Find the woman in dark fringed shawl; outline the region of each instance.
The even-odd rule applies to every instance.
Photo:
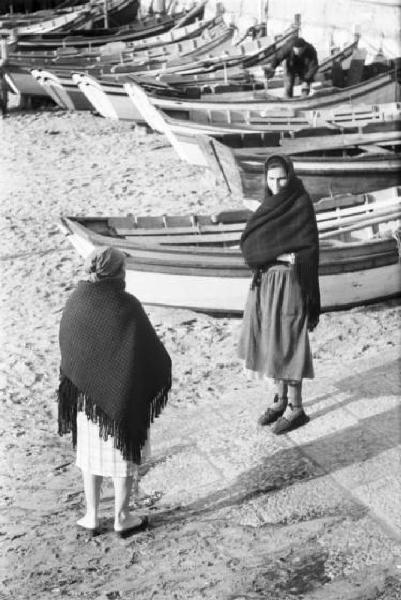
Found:
[[[60,325],[59,339],[61,355],[60,382],[58,393],[59,435],[72,432],[73,445],[77,447],[77,465],[82,469],[87,510],[85,515],[77,524],[93,533],[98,529],[98,508],[102,478],[107,475],[113,478],[115,493],[115,514],[114,529],[120,536],[144,526],[144,521],[129,512],[129,498],[137,466],[149,451],[149,425],[166,404],[171,382],[171,359],[159,339],[139,301],[125,291],[125,255],[115,248],[100,248],[87,259],[86,268],[89,273],[89,281],[81,281],[66,303]]]
[[[319,246],[317,225],[313,206],[301,180],[295,176],[293,165],[289,157],[278,155],[269,157],[265,164],[265,199],[249,219],[241,239],[241,248],[245,261],[254,273],[245,309],[239,345],[239,355],[244,361],[246,370],[274,379],[277,389],[273,402],[258,420],[263,425],[275,423],[273,431],[280,434],[305,424],[309,419],[302,408],[302,379],[315,377],[309,341],[308,330],[313,330],[318,323],[320,311],[320,297],[318,276]]]

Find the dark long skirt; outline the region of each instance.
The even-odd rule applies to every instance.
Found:
[[[250,290],[247,298],[239,344],[239,357],[243,359],[245,368],[262,376],[280,380],[297,382],[305,378],[314,378],[314,371],[307,327],[307,317],[301,290],[296,274],[294,266],[282,264],[271,267],[262,274],[260,286]]]

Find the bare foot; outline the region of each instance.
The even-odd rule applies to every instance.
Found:
[[[98,520],[95,515],[91,515],[85,514],[82,518],[77,521],[77,525],[84,528],[89,529],[95,529],[99,526]]]
[[[137,527],[142,526],[143,519],[130,513],[124,516],[120,516],[119,520],[115,520],[114,527],[115,532],[119,532]]]

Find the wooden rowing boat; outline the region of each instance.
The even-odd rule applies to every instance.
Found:
[[[42,66],[31,69],[32,76],[48,94],[60,107],[70,110],[95,110],[101,115],[113,118],[142,121],[140,116],[132,105],[120,80],[130,81],[128,74],[104,74],[110,71],[113,64],[132,60],[133,56],[145,58],[150,56],[153,51],[164,52],[169,46],[172,52],[185,52],[195,48],[201,48],[203,44],[208,45],[213,41],[217,41],[232,35],[232,30],[225,25],[220,18],[208,21],[206,25],[198,26],[199,36],[161,46],[157,45],[150,49],[138,52],[134,49],[121,50],[116,54],[104,51],[96,56],[90,53],[64,56],[71,62],[62,64],[58,56],[45,60],[51,64],[48,68]],[[155,88],[162,89],[168,93],[172,88],[167,85],[156,82]],[[74,73],[79,69],[81,73]],[[180,95],[185,96],[185,92]]]
[[[295,26],[273,40],[267,37],[244,43],[239,46],[229,46],[224,49],[218,47],[209,52],[205,50],[191,52],[189,56],[180,57],[166,62],[154,61],[137,67],[133,66],[129,68],[131,73],[135,71],[156,76],[160,75],[161,70],[165,74],[174,74],[191,75],[209,73],[217,73],[232,69],[238,73],[238,69],[246,69],[252,66],[261,64],[272,57],[283,44],[297,34],[298,30]],[[112,68],[112,72],[120,72],[127,69],[117,65]]]
[[[112,245],[124,251],[127,257],[127,290],[133,293],[145,304],[167,305],[217,313],[242,313],[250,281],[250,272],[244,263],[238,247],[238,241],[249,212],[229,211],[216,216],[142,217],[62,217],[62,227],[72,245],[84,257],[98,246]],[[401,295],[401,272],[399,250],[401,230],[401,188],[391,188],[374,194],[324,199],[316,207],[321,237],[320,258],[319,272],[323,310],[330,310],[348,307]],[[350,218],[354,227],[344,233],[344,222],[349,229]]]
[[[260,200],[263,196],[264,185],[263,176],[265,159],[270,155],[280,153],[289,154],[292,158],[296,174],[301,178],[313,200],[319,199],[323,196],[347,193],[353,194],[378,190],[391,186],[401,185],[401,145],[400,122],[382,124],[383,131],[360,134],[339,134],[330,136],[298,138],[268,149],[243,149],[236,151],[225,146],[212,138],[203,138],[200,145],[200,150],[204,155],[204,164],[209,166],[222,182],[237,182],[236,193],[246,200]],[[387,131],[385,125],[391,125],[391,129]]]
[[[353,86],[342,89],[322,89],[305,98],[280,99],[264,92],[232,94],[230,98],[220,96],[206,97],[199,99],[178,99],[158,97],[150,98],[150,102],[174,118],[173,124],[187,129],[189,134],[202,134],[217,135],[227,133],[243,133],[264,130],[263,123],[269,121],[271,115],[286,117],[295,116],[297,111],[319,110],[346,105],[350,107],[360,104],[370,105],[401,101],[401,88],[398,78],[398,69],[378,75]],[[136,108],[143,114],[147,111],[143,98],[132,83],[126,83],[125,87]]]
[[[119,55],[125,52],[141,51],[175,43],[200,36],[207,30],[212,30],[216,27],[220,27],[224,21],[221,17],[215,17],[208,20],[197,21],[176,29],[171,29],[161,34],[150,36],[132,41],[114,41],[90,48],[76,48],[72,46],[62,46],[54,49],[20,50],[16,49],[9,53],[10,60],[26,62],[33,59],[41,61],[44,64],[59,64],[63,57],[72,58],[77,62],[82,56],[87,57],[89,56],[95,60],[112,55]]]
[[[295,111],[290,115],[272,112],[261,124],[250,125],[248,130],[242,131],[223,124],[217,132],[206,125],[201,130],[192,130],[190,122],[177,119],[156,108],[155,103],[140,86],[134,84],[129,86],[129,92],[135,101],[134,106],[140,106],[143,118],[153,130],[164,133],[180,157],[187,162],[200,166],[211,167],[205,153],[204,134],[209,134],[224,145],[237,149],[255,147],[278,146],[282,138],[300,136],[304,137],[321,135],[336,134],[346,131],[350,133],[363,132],[365,127],[367,132],[376,126],[387,127],[383,124],[398,122],[401,117],[401,103],[389,103],[373,105],[345,105],[327,109],[303,111]]]
[[[18,24],[10,22],[8,23],[0,20],[0,29],[5,33],[12,27],[13,33],[19,35],[39,34],[57,31],[65,28],[66,27],[74,27],[81,18],[88,19],[90,18],[90,12],[86,7],[81,7],[77,10],[67,10],[56,12],[56,11],[46,19],[46,18],[25,24]]]
[[[401,103],[390,103],[381,105],[349,107],[345,106],[334,110],[310,111],[300,111],[295,117],[287,118],[273,115],[262,131],[258,130],[241,134],[237,133],[227,133],[222,135],[212,136],[218,141],[239,153],[244,150],[249,153],[252,147],[257,153],[263,148],[275,146],[279,146],[286,137],[310,137],[348,133],[372,132],[376,129],[385,128],[389,123],[393,124],[401,119]],[[205,155],[205,149],[204,136],[191,134],[184,128],[175,127],[170,125],[172,119],[159,113],[156,115],[161,119],[155,122],[158,128],[165,126],[163,131],[179,156],[185,161],[195,165],[210,168],[210,164]]]
[[[158,16],[147,17],[126,27],[122,27],[112,30],[97,30],[85,31],[84,36],[81,31],[56,34],[28,35],[20,36],[17,42],[17,49],[26,51],[39,50],[53,50],[59,47],[71,47],[80,48],[100,46],[109,43],[136,41],[149,37],[161,34],[171,29],[182,21],[180,26],[184,26],[186,22],[181,20],[188,15],[188,11],[174,15]],[[202,15],[204,7],[204,3],[200,2],[197,6],[197,10],[190,11],[191,15],[188,23],[193,22]]]
[[[115,66],[110,69],[111,73],[116,74],[116,81],[112,79],[112,74],[100,79],[89,74],[81,73],[74,73],[71,78],[72,83],[68,82],[69,90],[74,85],[78,87],[98,113],[107,118],[144,122],[143,117],[129,97],[124,83],[130,83],[130,77],[134,75],[142,75],[148,72],[147,67],[155,64],[150,62],[145,69],[145,65],[134,67],[128,63],[119,67],[118,71]],[[271,54],[286,40],[294,35],[295,29],[291,30],[266,47],[262,45],[263,50],[260,50],[260,41],[253,45],[246,45],[238,47],[236,51],[245,58],[250,48],[259,52]],[[244,84],[239,81],[235,84],[231,82],[228,89],[232,90],[244,88]],[[227,31],[221,35],[225,38],[228,34],[231,39],[232,31]],[[191,85],[192,97],[195,90],[195,85]],[[54,77],[47,80],[53,85]],[[117,73],[122,74],[117,79]],[[197,47],[201,51],[202,45]],[[185,96],[177,93],[176,96]],[[220,85],[220,89],[225,87]],[[210,92],[214,88],[209,88]],[[57,90],[58,95],[61,91]]]
[[[12,52],[7,63],[6,71],[9,84],[14,92],[23,96],[49,96],[63,108],[82,110],[94,108],[72,79],[72,72],[90,72],[94,76],[103,75],[111,70],[112,65],[132,60],[138,47],[141,52],[146,50],[146,43],[150,44],[151,48],[158,48],[161,36],[157,36],[134,42],[115,42],[92,48],[75,48],[70,46],[53,50],[42,50],[26,52]],[[230,31],[224,24],[221,18],[215,18],[200,24],[185,26],[176,30],[176,34],[181,38],[188,36],[191,40],[191,45],[196,44],[198,40],[206,39],[210,40],[223,30],[231,35]],[[117,81],[121,76],[115,75],[111,81]],[[170,38],[174,39],[173,35],[170,31]],[[133,111],[128,106],[127,111]],[[126,97],[126,92],[122,91]]]
[[[345,116],[349,134],[345,127],[340,128],[339,124],[344,116],[343,110],[339,109],[338,122],[335,121],[335,111],[330,115],[326,114],[326,127],[309,127],[302,130],[300,123],[307,114],[300,115],[287,129],[265,131],[264,135],[224,136],[224,140],[239,148],[230,148],[215,139],[204,136],[177,135],[168,125],[168,121],[151,103],[142,89],[134,84],[129,84],[129,88],[139,101],[135,104],[142,106],[143,116],[153,128],[164,133],[182,158],[200,166],[211,168],[217,179],[225,184],[230,192],[244,200],[259,200],[263,195],[263,163],[270,154],[284,153],[292,156],[296,173],[301,177],[313,199],[333,194],[366,192],[401,184],[400,119],[385,119],[383,113],[381,121],[367,123],[364,128],[358,123],[357,134],[349,129],[349,112]],[[321,126],[324,122],[324,111],[319,111]],[[259,142],[259,147],[245,147],[245,141],[254,145]],[[294,139],[286,137],[290,133]]]
[[[104,20],[104,6],[98,2],[85,3],[75,2],[56,7],[52,10],[42,10],[26,15],[19,14],[5,15],[0,15],[0,27],[10,32],[11,28],[16,35],[31,39],[46,34],[53,34],[53,39],[66,36],[68,32],[77,32],[83,29],[88,30],[92,28],[102,28]],[[135,20],[139,4],[138,0],[108,0],[108,21],[115,27],[127,24]]]
[[[32,69],[31,72],[33,78],[40,86],[46,94],[52,98],[56,105],[66,110],[79,110],[92,111],[96,110],[88,98],[75,83],[68,71],[56,71],[54,72],[43,69]]]
[[[223,143],[205,136],[188,134],[185,129],[180,131],[169,126],[170,119],[157,110],[140,87],[130,84],[131,93],[136,95],[142,108],[143,115],[152,128],[164,133],[182,159],[197,165],[211,169],[217,180],[223,183],[232,194],[242,201],[259,200],[263,194],[263,164],[268,155],[274,153],[286,153],[292,155],[296,172],[303,180],[313,200],[329,194],[368,192],[401,183],[400,126],[400,106],[396,104],[360,108],[351,110],[347,107],[317,112],[303,112],[291,118],[277,117],[275,122],[263,132],[221,136]]]
[[[223,72],[210,72],[204,71],[200,73],[196,72],[185,74],[181,73],[175,74],[161,72],[159,76],[160,81],[176,86],[187,85],[193,83],[207,87],[220,85],[222,81],[229,79],[234,80],[242,74],[242,71],[235,67],[229,67],[226,65]],[[358,44],[357,39],[336,52],[332,53],[320,63],[316,77],[323,81],[327,77],[333,77],[332,69],[335,64],[337,68],[346,68],[346,62],[352,55]],[[280,87],[284,86],[282,76],[275,77],[267,81],[263,69],[263,62],[258,66],[250,67],[246,69],[248,76],[254,80],[263,82],[263,88]]]
[[[140,84],[145,91],[152,90],[154,97],[161,93],[180,98],[201,96],[202,90],[195,85],[187,87],[176,88],[159,82],[157,86],[148,79],[140,74],[134,74],[108,75],[98,78],[88,73],[73,73],[71,77],[59,73],[51,75],[44,71],[36,71],[35,76],[40,78],[40,83],[45,86],[58,87],[57,93],[71,96],[81,92],[95,109],[98,113],[107,118],[133,121],[137,123],[147,123],[142,115],[131,101],[125,88],[125,83],[135,82]],[[243,81],[235,81],[210,88],[205,93],[230,93],[238,91],[261,88],[262,84]],[[47,89],[51,96],[51,90]],[[77,102],[73,103],[77,106]]]

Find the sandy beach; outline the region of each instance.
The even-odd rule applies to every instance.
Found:
[[[23,113],[14,110],[0,123],[1,277],[1,451],[0,598],[22,600],[59,598],[145,600],[224,600],[233,599],[384,600],[401,598],[400,359],[400,302],[395,300],[323,315],[311,338],[317,378],[305,384],[304,401],[312,420],[305,428],[279,438],[255,423],[273,392],[270,384],[246,380],[235,352],[241,320],[166,308],[147,308],[148,314],[172,357],[174,379],[169,405],[152,428],[152,460],[143,467],[139,490],[132,503],[141,513],[150,515],[151,529],[126,540],[117,540],[112,531],[113,492],[109,481],[105,483],[101,508],[105,533],[91,540],[74,529],[84,505],[81,479],[69,438],[58,437],[55,401],[59,367],[58,328],[62,308],[73,287],[83,275],[82,262],[58,227],[59,215],[153,214],[208,213],[236,206],[223,188],[215,186],[212,176],[179,160],[163,135],[137,133],[129,123],[113,122],[86,113],[66,113],[57,109]]]

